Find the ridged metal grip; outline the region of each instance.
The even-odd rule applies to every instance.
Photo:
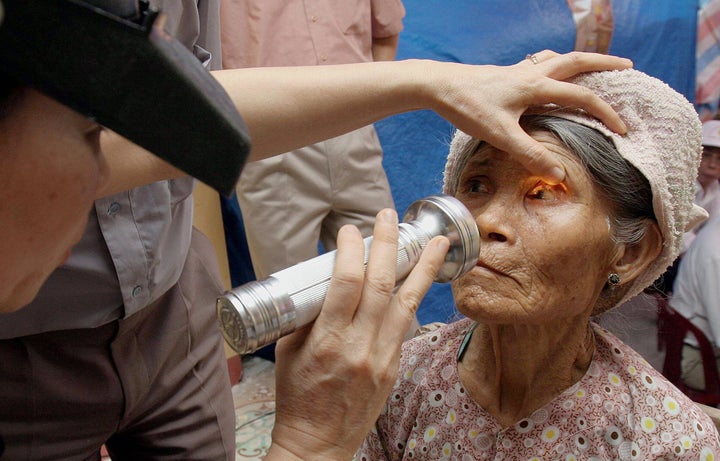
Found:
[[[251,282],[232,289],[217,300],[217,309],[223,335],[230,346],[240,354],[250,353],[313,321],[319,313],[328,290],[336,256],[335,250],[273,274],[264,280]],[[443,195],[434,195],[414,202],[407,210],[399,229],[396,281],[400,284],[417,263],[424,248],[433,237],[440,235],[446,236],[450,241],[450,248],[438,275],[435,280],[442,283],[453,280],[466,272],[475,265],[479,254],[480,237],[475,221],[467,209],[455,198]],[[366,266],[372,237],[364,239]]]

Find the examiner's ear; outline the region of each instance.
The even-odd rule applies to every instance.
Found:
[[[624,285],[629,283],[639,276],[648,266],[653,261],[657,258],[662,249],[662,237],[660,231],[656,222],[648,220],[648,226],[645,235],[641,241],[634,245],[630,245],[624,244],[618,255],[615,262],[611,267],[612,271],[620,276],[620,285]]]

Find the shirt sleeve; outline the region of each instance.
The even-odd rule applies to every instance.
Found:
[[[220,0],[198,0],[197,6],[198,10],[200,27],[197,40],[194,51],[197,57],[198,53],[204,51],[209,55],[209,63],[205,64],[208,70],[217,70],[222,69],[221,34],[220,25]]]
[[[372,18],[372,38],[385,38],[397,35],[403,30],[403,19],[405,15],[405,9],[401,0],[371,0]]]
[[[716,347],[720,346],[720,251],[716,250],[712,253],[712,257],[706,259],[704,267],[696,273],[701,279],[699,285],[701,292],[699,298],[702,305],[701,308],[706,314],[710,331],[710,338]],[[716,243],[720,244],[720,241]]]

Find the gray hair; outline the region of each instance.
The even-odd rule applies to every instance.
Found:
[[[550,104],[533,108],[532,113],[550,115],[570,120],[594,129],[610,139],[621,156],[633,165],[649,182],[653,197],[653,214],[662,238],[662,247],[658,256],[629,283],[621,283],[614,292],[624,291],[624,297],[616,299],[618,306],[645,289],[661,276],[680,253],[683,234],[707,218],[707,212],[694,203],[696,178],[702,152],[702,133],[700,120],[694,107],[686,98],[661,80],[633,69],[616,71],[587,72],[567,80],[590,90],[613,108],[627,127],[627,131],[621,135],[614,132],[584,111]],[[457,150],[453,146],[465,143],[468,135],[458,130],[451,145],[445,171],[445,179],[454,174]],[[635,193],[623,188],[621,193],[609,199],[631,198]],[[626,209],[622,205],[617,211]],[[620,290],[629,285],[630,289]]]
[[[653,198],[650,184],[637,168],[621,156],[613,142],[595,129],[562,118],[539,115],[523,117],[523,123],[526,128],[547,130],[557,136],[571,151],[577,155],[597,186],[597,191],[612,207],[611,223],[613,239],[616,243],[632,245],[640,242],[645,236],[649,220],[656,221],[653,209]]]
[[[612,212],[611,220],[612,236],[615,243],[633,245],[641,241],[647,232],[648,220],[655,220],[653,208],[651,187],[646,178],[631,164],[620,155],[613,142],[597,130],[563,118],[546,115],[526,115],[520,118],[522,126],[527,130],[539,129],[551,132],[573,152],[587,170],[596,185],[596,190],[610,205]],[[445,192],[453,194],[457,191],[460,175],[467,162],[483,143],[478,139],[467,136],[462,144],[458,144],[457,163],[450,176],[445,178]]]
[[[543,130],[552,133],[572,152],[576,154],[595,184],[595,189],[610,207],[609,223],[612,241],[618,244],[634,245],[643,240],[651,223],[656,221],[653,209],[653,196],[650,184],[643,174],[620,154],[612,141],[597,130],[567,119],[548,115],[526,115],[521,118],[521,124],[526,131],[535,130]],[[466,135],[455,139],[454,146],[456,153],[454,164],[446,169],[444,193],[456,194],[461,173],[474,153],[482,146],[483,142],[475,138]],[[614,289],[605,289],[592,314],[598,314],[611,308],[624,296],[629,286],[620,286]]]

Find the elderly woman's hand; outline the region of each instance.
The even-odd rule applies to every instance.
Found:
[[[375,421],[396,378],[401,343],[414,318],[417,307],[440,269],[449,246],[446,237],[436,237],[426,247],[418,263],[399,289],[394,291],[398,233],[397,214],[391,210],[383,210],[378,214],[366,272],[363,268],[364,246],[360,232],[353,226],[343,226],[338,236],[338,249],[333,276],[324,305],[314,324],[280,340],[276,352],[277,413],[272,446],[267,458],[287,459],[311,457],[315,459],[350,459]]]
[[[562,181],[565,173],[548,151],[524,132],[518,124],[519,118],[529,107],[551,103],[583,109],[600,120],[613,131],[623,135],[627,129],[613,109],[588,89],[563,81],[581,73],[592,71],[624,69],[633,66],[629,59],[592,53],[576,52],[561,55],[552,51],[546,50],[535,54],[512,66],[466,66],[463,72],[456,63],[442,63],[428,68],[434,71],[429,74],[427,65],[423,64],[426,76],[436,81],[436,85],[422,86],[429,90],[432,101],[429,105],[458,128],[504,151],[514,154],[525,167],[553,183]],[[447,75],[454,75],[453,80],[449,79]]]

